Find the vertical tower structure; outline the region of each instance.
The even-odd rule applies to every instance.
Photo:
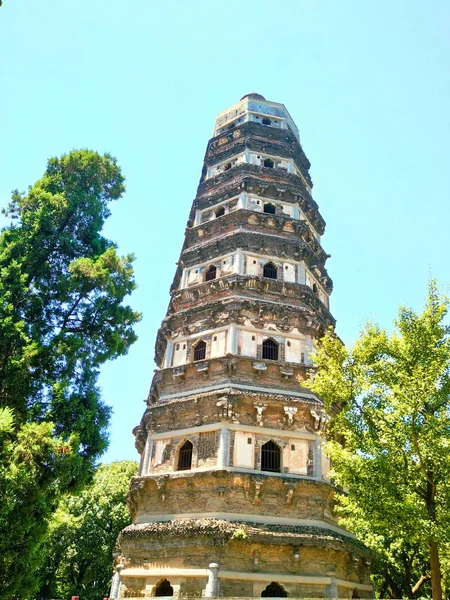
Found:
[[[297,128],[284,105],[267,101],[259,94],[248,94],[232,107],[219,114],[207,148],[200,182],[188,221],[185,239],[171,290],[171,301],[156,340],[156,370],[142,421],[135,430],[136,445],[141,455],[140,475],[132,480],[129,501],[134,523],[120,534],[114,591],[117,597],[168,596],[191,597],[370,597],[369,553],[354,537],[339,526],[333,513],[333,486],[328,475],[329,463],[321,448],[328,418],[321,400],[301,384],[311,367],[311,355],[317,340],[334,321],[328,307],[332,284],[325,268],[327,256],[320,243],[325,224],[311,195],[310,164],[303,151]]]

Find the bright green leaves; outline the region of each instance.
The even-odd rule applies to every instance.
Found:
[[[346,526],[370,546],[381,553],[385,579],[380,584],[383,593],[412,595],[411,587],[429,567],[426,559],[430,543],[438,542],[444,551],[450,542],[450,452],[450,335],[445,322],[448,306],[447,298],[440,298],[435,283],[430,283],[426,307],[420,315],[402,306],[392,335],[373,324],[367,325],[352,348],[345,348],[332,331],[324,338],[315,360],[319,370],[307,385],[322,397],[333,416],[330,426],[331,440],[327,447],[332,459],[336,483],[349,492],[339,497],[339,512]]]
[[[66,497],[61,502],[51,523],[50,534],[45,546],[48,558],[41,572],[42,583],[39,597],[69,597],[75,593],[86,600],[101,598],[108,595],[112,573],[113,551],[119,532],[131,522],[126,503],[126,499],[130,478],[137,474],[137,463],[126,461],[101,466],[96,470],[92,484],[88,486],[79,494]]]

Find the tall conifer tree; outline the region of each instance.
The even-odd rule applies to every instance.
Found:
[[[0,597],[5,598],[28,598],[36,584],[34,574],[41,560],[40,547],[47,528],[47,523],[61,495],[88,481],[95,461],[107,446],[107,428],[110,410],[102,400],[97,380],[101,364],[124,354],[136,338],[133,328],[140,316],[122,301],[135,288],[131,256],[118,256],[115,244],[102,235],[102,226],[110,213],[109,204],[124,193],[124,179],[114,158],[83,149],[49,160],[45,174],[24,194],[14,192],[11,202],[5,212],[12,222],[0,234]]]

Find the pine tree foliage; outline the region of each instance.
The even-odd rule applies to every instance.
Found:
[[[107,446],[107,428],[110,410],[103,401],[97,383],[100,366],[106,361],[124,354],[136,338],[133,328],[140,316],[122,301],[135,289],[131,256],[118,256],[115,244],[102,236],[102,226],[110,213],[109,204],[124,194],[124,180],[114,158],[82,149],[49,161],[45,173],[24,195],[14,191],[11,202],[4,212],[12,221],[0,234],[0,479],[0,598],[29,598],[35,584],[34,575],[41,559],[40,548],[50,517],[63,493],[75,489],[90,478],[94,463]]]
[[[429,287],[427,304],[421,315],[408,308],[401,308],[392,334],[373,324],[368,324],[352,348],[345,348],[332,331],[325,337],[315,359],[319,371],[307,384],[325,400],[328,409],[333,415],[330,425],[331,440],[327,447],[332,462],[335,483],[347,492],[338,496],[338,510],[345,525],[379,554],[377,583],[382,597],[412,597],[426,593],[427,582],[431,580],[433,598],[441,600],[441,589],[439,555],[448,556],[450,533],[450,344],[449,327],[444,323],[448,308],[448,299],[441,298],[433,281]]]

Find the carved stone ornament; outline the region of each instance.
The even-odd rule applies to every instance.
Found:
[[[294,423],[294,416],[296,415],[297,411],[297,407],[284,406],[284,410],[286,419],[287,419],[288,425],[292,426]]]
[[[256,417],[257,424],[262,427],[264,425],[263,418],[263,413],[265,409],[269,406],[265,403],[254,403],[254,406],[257,412]]]
[[[261,488],[262,490],[263,481],[261,480],[256,480],[255,483],[255,492],[253,502],[253,504],[259,504],[260,502]]]
[[[314,420],[314,426],[316,430],[320,430],[324,431],[326,428],[328,421],[329,423],[330,418],[327,414],[324,409],[315,409],[311,408],[310,413]]]

